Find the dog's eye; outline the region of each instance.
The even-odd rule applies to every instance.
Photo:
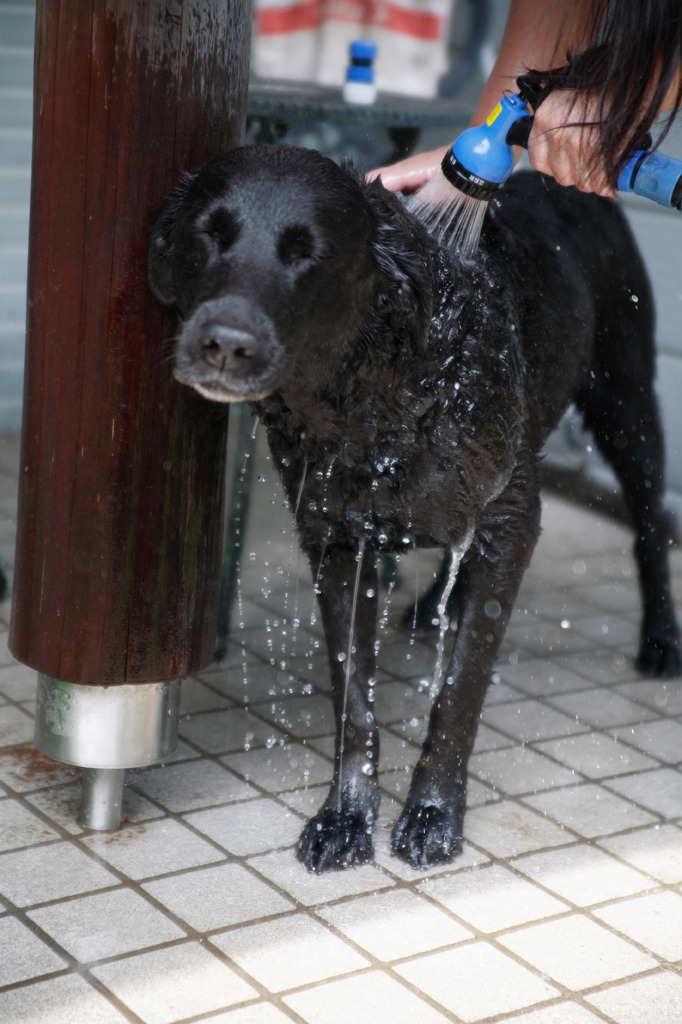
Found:
[[[277,248],[279,258],[283,265],[290,266],[302,261],[308,260],[314,256],[315,249],[313,236],[308,227],[304,225],[295,225],[285,229],[279,237]]]
[[[230,249],[234,244],[240,232],[240,225],[230,212],[222,207],[218,207],[212,211],[202,226],[202,231],[218,249],[222,254]]]

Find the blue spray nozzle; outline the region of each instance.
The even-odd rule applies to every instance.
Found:
[[[491,198],[503,185],[513,170],[514,164],[513,150],[508,137],[511,129],[522,119],[530,119],[530,109],[527,102],[520,94],[509,93],[504,95],[488,117],[483,125],[468,129],[457,138],[443,160],[442,169],[447,179],[461,191],[475,198],[486,200]]]

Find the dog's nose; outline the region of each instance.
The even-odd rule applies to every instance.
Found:
[[[258,347],[255,337],[248,332],[229,327],[219,323],[212,323],[206,325],[200,336],[199,341],[203,360],[209,365],[220,372],[233,372],[247,367],[257,354]]]

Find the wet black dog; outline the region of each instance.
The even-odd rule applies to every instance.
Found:
[[[661,508],[663,451],[653,384],[653,311],[649,284],[630,232],[614,203],[547,186],[537,175],[515,175],[489,213],[477,258],[466,262],[433,240],[397,197],[311,151],[266,147],[231,151],[185,179],[163,207],[151,232],[150,285],[162,303],[176,303],[183,320],[176,351],[177,378],[211,400],[255,402],[296,518],[300,540],[316,575],[331,668],[337,735],[335,771],[329,797],[301,834],[298,857],[314,872],[360,863],[372,857],[371,827],[377,811],[378,734],[371,703],[377,604],[376,553],[422,546],[443,546],[462,558],[457,584],[459,616],[454,646],[403,812],[392,833],[393,852],[416,867],[449,860],[461,850],[467,766],[496,654],[539,531],[539,452],[570,401],[575,401],[620,480],[634,523],[644,614],[638,665],[646,674],[667,675],[679,672],[678,632],[669,595],[665,524]]]

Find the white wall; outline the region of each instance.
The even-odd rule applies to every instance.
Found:
[[[31,0],[11,3],[0,0],[0,432],[16,432],[20,427],[24,345],[26,286],[26,266],[30,177],[32,101],[33,36],[35,3]]]

